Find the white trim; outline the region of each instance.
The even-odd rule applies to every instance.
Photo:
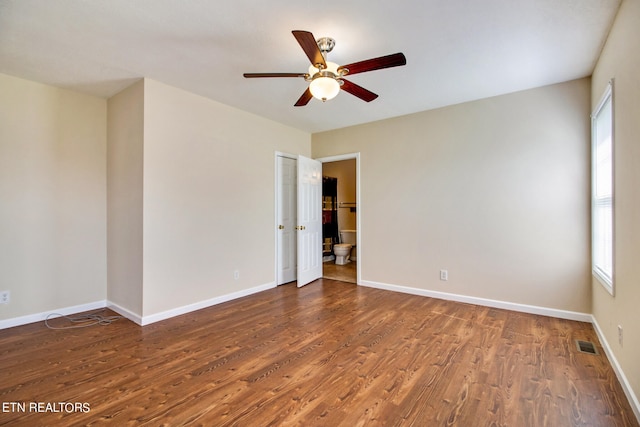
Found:
[[[615,281],[616,253],[615,249],[616,238],[615,227],[616,223],[615,218],[615,154],[615,117],[614,94],[614,79],[611,79],[608,83],[606,88],[591,116],[591,210],[592,214],[591,229],[592,265],[592,275],[603,287],[611,295],[615,297]],[[595,218],[593,214],[596,203],[595,191],[596,183],[596,144],[597,122],[598,116],[607,102],[610,102],[611,116],[611,147],[612,189],[611,200],[612,222],[611,228],[612,238],[612,270],[610,275],[595,264],[596,256],[595,257],[596,246],[594,237],[595,223]]]
[[[591,314],[523,304],[482,298],[442,292],[409,287],[363,280],[359,285],[380,289],[440,299],[491,307],[514,311],[578,321],[587,322],[591,322],[592,318]]]
[[[614,79],[611,79],[607,84],[607,86],[597,105],[593,111],[591,115],[593,119],[602,108],[609,98],[613,99],[613,91]],[[613,106],[613,101],[612,103],[612,108]]]
[[[616,358],[606,338],[595,317],[591,315],[591,321],[601,344],[608,359],[613,368],[614,371],[633,410],[637,420],[640,422],[640,403],[623,371]]]
[[[276,151],[275,152],[275,157],[279,157],[278,156],[292,159],[297,160],[298,156],[299,155],[296,155],[284,152]],[[276,160],[277,162],[277,159]]]
[[[107,307],[115,312],[137,324],[142,326],[142,317],[138,314],[131,311],[121,306],[110,301],[107,301]]]
[[[143,326],[163,320],[198,310],[246,296],[267,290],[276,287],[276,281],[272,282],[247,289],[220,296],[206,300],[190,304],[147,316],[143,316],[139,324]]]
[[[53,314],[57,314],[65,316],[87,311],[105,308],[106,304],[106,300],[101,300],[90,303],[67,307],[49,311],[12,318],[4,320],[0,320],[0,329],[4,329],[36,322],[44,321],[49,316]]]
[[[105,300],[79,305],[62,308],[50,311],[33,314],[4,320],[0,320],[0,330],[17,326],[21,326],[31,323],[43,321],[49,316],[56,314],[65,316],[98,309],[108,308],[137,324],[143,326],[163,320],[233,300],[264,291],[276,287],[276,281],[220,296],[147,316],[142,316],[110,301]]]
[[[358,258],[356,268],[356,282],[360,284],[362,260],[363,248],[361,244],[362,229],[361,224],[361,216],[362,208],[361,199],[360,158],[360,152],[352,153],[325,157],[314,159],[323,163],[334,162],[338,161],[356,159],[356,227],[357,233],[356,237],[357,257]]]

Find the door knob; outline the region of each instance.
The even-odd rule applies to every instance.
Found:
[[[278,228],[279,229],[281,230],[285,228],[284,225],[279,225]]]

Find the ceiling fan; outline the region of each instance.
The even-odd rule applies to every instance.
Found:
[[[309,82],[309,86],[294,106],[305,106],[314,97],[323,101],[334,98],[341,89],[367,102],[377,99],[378,95],[356,84],[344,79],[344,76],[381,69],[406,65],[406,59],[403,53],[397,53],[340,66],[327,60],[327,55],[335,45],[335,39],[324,37],[316,40],[311,32],[295,30],[292,33],[309,59],[311,64],[307,73],[243,73],[244,78],[285,77],[301,77]]]

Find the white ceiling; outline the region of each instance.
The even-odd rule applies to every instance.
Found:
[[[621,0],[351,0],[347,1],[277,0],[0,0],[0,72],[102,97],[110,97],[141,77],[147,77],[309,132],[323,131],[590,76]],[[349,80],[381,95],[369,104],[345,92],[326,104],[314,99],[305,107],[292,106],[307,87],[303,78],[244,79],[243,72],[306,72],[309,62],[290,30],[310,30],[316,38],[327,36],[336,39],[336,46],[328,59],[341,65],[402,51],[408,60],[406,66],[353,75]]]

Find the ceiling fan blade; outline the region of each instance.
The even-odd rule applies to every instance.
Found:
[[[354,63],[345,65],[339,67],[338,71],[345,69],[347,69],[349,75],[381,69],[406,65],[406,59],[403,53],[396,53],[390,55],[374,58]]]
[[[367,102],[371,102],[378,97],[378,95],[356,84],[344,79],[341,80],[345,83],[342,84],[341,89]]]
[[[324,58],[312,33],[307,31],[294,30],[292,32],[294,36],[304,51],[313,66],[322,65],[322,68],[326,68],[326,63]]]
[[[305,77],[305,73],[245,73],[242,75],[246,78],[263,78],[268,77],[266,78],[277,77]]]
[[[310,91],[308,87],[306,90],[294,105],[295,107],[303,106],[307,105],[313,96]]]

